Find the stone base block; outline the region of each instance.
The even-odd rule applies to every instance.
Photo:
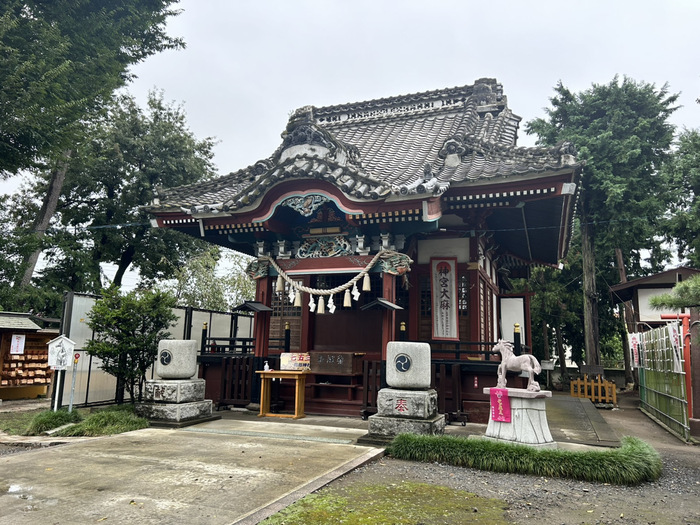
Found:
[[[377,414],[369,417],[369,424],[368,428],[370,436],[374,435],[379,436],[394,437],[402,433],[410,433],[422,435],[443,435],[446,423],[444,415],[436,415],[427,419],[412,419],[389,417]]]
[[[187,403],[199,401],[203,401],[205,396],[205,379],[188,379],[186,380],[147,380],[144,389],[144,399],[146,402],[165,403]]]
[[[137,415],[152,420],[161,420],[175,422],[211,417],[212,413],[212,400],[204,400],[200,401],[176,404],[158,403],[137,403],[135,409]]]
[[[511,411],[511,422],[494,421],[490,416],[486,430],[485,437],[500,441],[539,447],[554,448],[558,447],[551,436],[546,416],[545,398],[552,396],[550,391],[532,392],[521,389],[508,389],[508,395]],[[491,389],[485,388],[484,393],[489,393]]]
[[[390,388],[384,388],[379,391],[377,397],[377,415],[381,416],[411,419],[426,419],[434,417],[437,412],[437,392],[434,390],[410,390]]]

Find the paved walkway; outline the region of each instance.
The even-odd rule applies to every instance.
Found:
[[[382,449],[356,445],[357,438],[367,433],[367,422],[359,419],[312,416],[299,420],[272,418],[261,419],[248,411],[221,411],[222,419],[180,429],[147,429],[114,436],[84,440],[60,446],[0,457],[0,525],[32,524],[126,523],[250,524],[255,523],[367,461],[373,460],[384,454]],[[589,401],[556,395],[546,402],[552,437],[564,447],[609,446],[619,443],[617,434]],[[483,434],[486,425],[457,424],[447,426],[447,433],[460,435]],[[5,436],[0,439],[22,439]]]

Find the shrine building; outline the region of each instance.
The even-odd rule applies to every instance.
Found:
[[[570,143],[551,148],[516,146],[520,119],[509,108],[501,84],[486,77],[466,86],[326,107],[305,106],[292,113],[276,152],[248,167],[207,182],[161,190],[149,209],[158,228],[171,228],[254,257],[248,272],[257,281],[256,301],[249,304],[256,316],[251,367],[261,370],[265,361],[274,366],[281,351],[272,342],[287,338],[290,351],[311,354],[312,367],[305,394],[307,413],[357,415],[371,413],[374,393],[381,380],[387,342],[397,340],[429,342],[433,357],[433,376],[442,412],[467,416],[472,421],[486,421],[489,401],[481,389],[496,384],[497,357],[490,352],[497,339],[520,340],[523,351],[528,351],[530,340],[529,296],[513,294],[509,278],[526,277],[534,264],[555,266],[567,255],[581,168]],[[220,403],[236,397],[224,383],[245,372],[227,370],[221,359],[237,357],[220,351],[201,362],[219,371],[221,391],[215,392]],[[255,400],[254,386],[241,400]]]

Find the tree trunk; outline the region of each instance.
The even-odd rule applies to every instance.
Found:
[[[584,333],[586,365],[598,365],[600,362],[599,351],[599,338],[598,307],[596,283],[595,260],[591,227],[588,223],[586,217],[583,217],[581,223],[581,231],[583,278],[584,326]]]
[[[33,223],[32,228],[36,240],[39,241],[44,237],[53,216],[57,208],[59,198],[61,194],[72,151],[67,150],[62,153],[63,157],[51,171],[49,185],[40,210]],[[27,255],[22,262],[20,268],[23,268],[15,283],[15,287],[23,287],[29,285],[42,250],[39,244],[38,246],[32,253]]]
[[[625,379],[626,385],[633,384],[634,380],[630,359],[630,353],[629,342],[627,337],[627,333],[634,332],[635,328],[633,324],[634,319],[632,310],[629,302],[622,302],[622,320],[624,326],[622,332],[623,354],[624,359]],[[621,283],[627,283],[626,271],[623,256],[620,248],[615,249]]]
[[[119,264],[113,280],[113,284],[119,288],[121,287],[123,278],[127,270],[131,264],[133,260],[135,253],[135,249],[133,245],[128,245],[126,249],[122,254],[120,258]]]
[[[548,327],[546,321],[543,320],[541,324],[543,340],[544,350],[544,360],[550,360],[549,336]]]
[[[556,332],[556,341],[559,358],[559,364],[562,378],[563,380],[567,373],[566,362],[566,354],[563,343],[561,332],[562,334],[561,326],[558,326]]]

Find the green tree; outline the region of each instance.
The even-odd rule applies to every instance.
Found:
[[[580,228],[582,272],[584,333],[587,364],[600,364],[600,319],[612,317],[612,309],[601,309],[602,294],[597,279],[607,284],[617,283],[620,277],[615,275],[616,268],[615,249],[626,255],[625,264],[629,273],[639,275],[660,270],[669,255],[659,235],[663,216],[668,207],[669,189],[668,178],[658,170],[669,154],[674,128],[668,121],[679,95],[669,94],[667,86],[659,88],[652,84],[616,77],[608,84],[595,84],[589,89],[575,94],[560,83],[556,86],[546,118],[535,119],[526,125],[527,134],[537,134],[539,145],[553,145],[561,141],[569,141],[577,148],[580,159],[586,162],[582,172],[580,195],[577,210]]]
[[[700,132],[696,130],[684,130],[677,139],[677,147],[670,159],[664,166],[664,171],[671,181],[672,197],[670,201],[667,239],[677,246],[678,254],[681,259],[688,259],[692,267],[700,267]]]
[[[227,251],[222,254],[220,248],[211,245],[207,250],[191,258],[182,266],[175,270],[173,280],[162,283],[161,288],[174,294],[180,305],[198,308],[222,311],[229,311],[246,300],[252,300],[255,296],[255,283],[244,271],[251,257],[235,252]],[[224,269],[217,273],[217,265]]]
[[[204,249],[206,245],[202,242],[174,231],[151,227],[150,217],[142,208],[156,198],[157,187],[171,187],[208,179],[216,172],[212,162],[214,141],[210,139],[198,140],[188,128],[185,113],[182,107],[164,102],[162,93],[150,93],[145,110],[139,107],[131,95],[118,96],[104,118],[91,127],[88,139],[78,148],[67,172],[57,215],[57,228],[51,239],[55,248],[47,250],[47,258],[52,267],[43,275],[43,279],[70,282],[81,267],[83,276],[93,279],[91,286],[81,282],[75,284],[88,288],[77,291],[99,292],[101,285],[100,263],[110,262],[118,266],[112,285],[120,286],[124,275],[130,269],[137,269],[146,285],[173,275],[173,271],[194,254]]]
[[[75,131],[88,114],[98,109],[102,102],[129,79],[129,67],[162,50],[184,47],[182,40],[170,37],[164,32],[167,19],[179,13],[169,8],[176,0],[9,0],[5,0],[0,7],[0,177],[33,167],[45,159],[63,157],[60,153],[70,149]]]
[[[178,318],[172,311],[176,304],[175,298],[170,294],[158,291],[135,291],[122,295],[116,287],[106,289],[102,298],[97,301],[88,315],[88,326],[94,331],[95,337],[86,343],[86,349],[89,354],[98,358],[103,362],[100,366],[105,372],[116,377],[130,395],[132,402],[141,401],[148,368],[153,364],[157,355],[159,340],[168,338],[170,334],[168,330]]]
[[[24,287],[19,289],[12,286],[19,273],[19,266],[23,258],[36,247],[36,238],[32,235],[31,224],[31,215],[36,211],[37,207],[30,193],[22,190],[12,195],[6,195],[0,196],[0,237],[3,241],[0,245],[0,311],[27,311],[32,310],[36,313],[51,317],[60,317],[63,290],[58,292],[42,287]]]
[[[695,307],[700,307],[700,276],[693,276],[684,281],[680,282],[674,286],[671,292],[649,298],[651,306],[658,309],[668,308],[673,309],[677,309]]]
[[[162,50],[185,47],[181,39],[169,37],[165,32],[166,20],[179,13],[169,8],[176,0],[8,0],[0,8],[0,177],[31,168],[44,170],[49,175],[39,211],[34,217],[32,229],[36,240],[31,244],[38,245],[49,227],[57,206],[68,167],[73,160],[75,143],[85,136],[85,124],[97,116],[114,92],[130,79],[129,67]],[[14,281],[18,290],[29,285],[41,251],[38,247],[23,257],[19,277]]]

